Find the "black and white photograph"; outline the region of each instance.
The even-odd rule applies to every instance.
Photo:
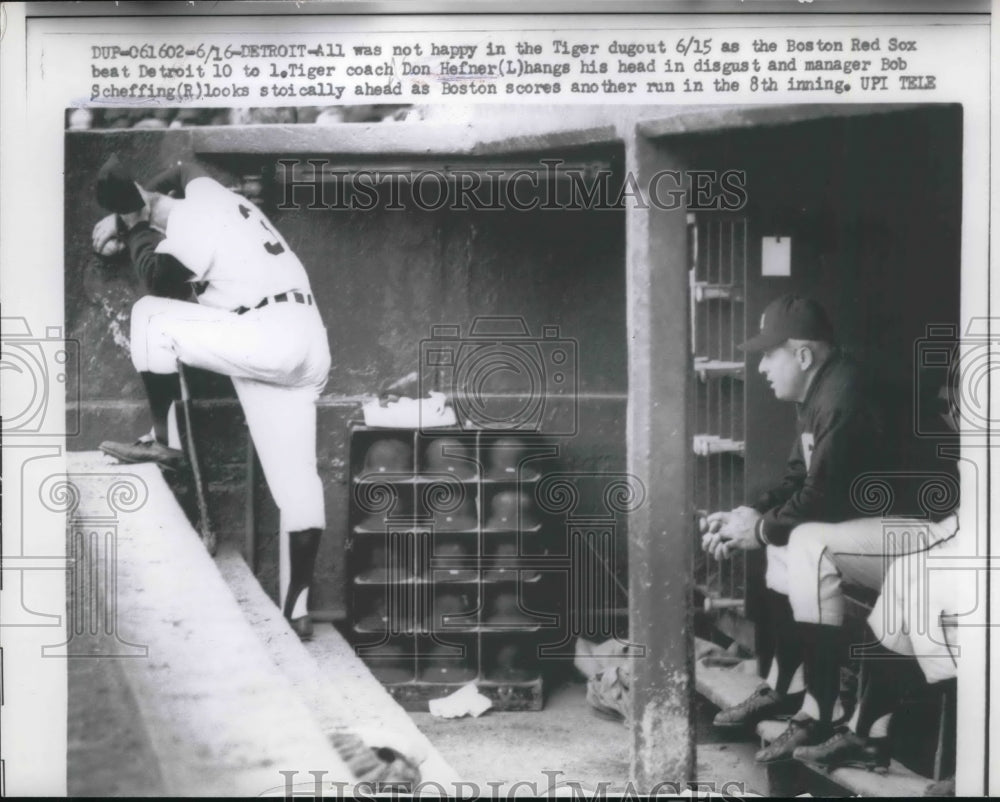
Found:
[[[4,697],[15,656],[60,676],[45,711],[61,734],[45,748],[66,757],[57,782],[66,796],[457,796],[461,798],[680,796],[942,797],[987,794],[996,782],[990,771],[990,388],[996,356],[989,319],[987,96],[972,101],[919,61],[928,43],[880,16],[881,28],[777,29],[676,33],[664,14],[632,28],[528,28],[477,28],[463,16],[385,33],[357,18],[297,43],[248,17],[249,33],[187,30],[155,41],[137,26],[131,47],[90,31],[71,57],[87,68],[85,98],[30,83],[61,150],[45,174],[62,182],[44,228],[30,193],[18,217],[60,262],[40,268],[36,292],[62,315],[51,320],[4,295],[4,447],[9,499],[4,547],[5,633],[36,638],[23,648],[4,643]],[[30,780],[12,779],[11,752],[4,753],[5,793],[29,793]],[[15,166],[21,189],[34,161]]]
[[[712,110],[471,108],[449,108],[450,122],[434,123],[434,109],[395,107],[70,111],[67,116],[66,323],[82,354],[69,465],[132,478],[174,506],[168,518],[136,520],[135,567],[127,566],[129,532],[119,531],[116,649],[164,638],[167,666],[148,661],[136,682],[140,718],[185,703],[185,773],[196,769],[195,745],[236,751],[226,728],[196,729],[207,695],[219,702],[217,686],[258,685],[256,659],[309,665],[318,686],[297,697],[346,762],[363,703],[409,712],[415,724],[391,734],[415,743],[371,744],[358,780],[419,782],[425,739],[456,775],[478,783],[553,780],[621,791],[627,782],[634,673],[656,645],[629,629],[629,597],[661,591],[634,581],[662,569],[689,590],[646,626],[687,622],[695,637],[694,733],[700,745],[696,781],[782,794],[840,780],[847,791],[943,792],[955,768],[955,668],[948,617],[925,631],[908,622],[919,593],[949,598],[949,590],[918,586],[918,561],[958,536],[958,458],[942,452],[962,416],[950,363],[959,320],[962,108],[941,106],[785,106]],[[127,730],[136,713],[122,700],[123,721],[103,719],[116,740],[96,741],[86,707],[110,676],[70,665],[70,792],[108,793],[90,769],[106,759],[135,775],[125,793],[152,788],[158,747]],[[165,562],[151,560],[154,536],[168,564],[177,528],[206,548],[192,557],[207,573],[186,593],[173,581],[139,621],[128,595],[156,593]],[[238,663],[203,659],[196,688],[182,688],[175,639],[196,643],[213,632],[217,647],[249,641]],[[629,566],[629,518],[644,506],[673,543],[664,553]],[[648,486],[629,471],[629,446],[658,461],[671,443],[690,483]],[[649,325],[629,338],[629,280],[680,288],[647,312]],[[626,429],[626,404],[639,392],[662,408],[640,433]],[[381,684],[346,698],[323,690],[345,672],[363,673]],[[644,351],[651,364],[648,387],[629,386],[628,349]],[[468,724],[427,713],[460,690],[454,712],[490,711]],[[656,633],[675,655],[689,632]],[[260,713],[240,704],[225,716],[228,724]]]

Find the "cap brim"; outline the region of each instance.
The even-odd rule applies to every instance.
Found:
[[[770,350],[784,343],[788,338],[780,334],[772,332],[762,333],[749,339],[737,347],[744,352],[757,352]]]

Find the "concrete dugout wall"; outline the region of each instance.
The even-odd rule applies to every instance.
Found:
[[[319,463],[326,491],[328,530],[321,552],[314,606],[320,615],[336,616],[343,608],[343,542],[347,521],[347,421],[360,418],[361,395],[375,392],[381,382],[420,368],[420,342],[430,336],[432,326],[453,325],[466,334],[477,316],[519,316],[536,337],[544,326],[558,326],[559,336],[574,342],[578,356],[575,436],[558,437],[560,471],[612,472],[624,470],[627,345],[625,323],[625,224],[622,210],[556,210],[424,211],[409,204],[403,210],[264,209],[306,266],[329,336],[334,365],[319,410]],[[81,374],[69,380],[70,415],[80,414],[81,434],[68,440],[70,450],[94,449],[104,439],[131,440],[149,428],[144,395],[128,356],[129,309],[141,291],[127,261],[109,264],[91,255],[91,226],[104,214],[94,199],[94,178],[103,160],[116,151],[141,182],[181,155],[194,150],[219,180],[230,186],[286,157],[328,156],[360,166],[382,163],[425,165],[427,155],[338,152],[339,132],[359,126],[343,125],[324,130],[303,126],[310,145],[296,145],[291,128],[263,127],[145,131],[69,132],[66,137],[65,296],[67,336],[80,341]],[[195,376],[196,417],[215,525],[224,539],[242,541],[248,514],[246,499],[246,428],[229,381],[209,374]],[[257,470],[255,497],[258,575],[270,593],[276,587],[276,513]],[[570,161],[597,160],[621,168],[623,145],[571,143],[551,146],[545,155]],[[537,143],[508,144],[500,155],[478,155],[474,161],[481,166],[538,163]],[[544,412],[543,429],[562,433],[568,409],[551,403]],[[624,572],[624,537],[620,538],[620,572]]]

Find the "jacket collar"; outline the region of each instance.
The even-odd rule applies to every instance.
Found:
[[[809,385],[804,399],[799,404],[799,409],[806,407],[810,402],[817,391],[817,388],[832,368],[833,365],[842,361],[843,357],[839,348],[834,347],[827,358],[817,371]]]

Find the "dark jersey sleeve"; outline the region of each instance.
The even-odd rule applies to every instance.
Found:
[[[867,457],[873,444],[878,442],[878,427],[868,410],[852,405],[842,408],[829,408],[817,414],[812,426],[813,446],[809,470],[803,477],[800,487],[783,502],[767,510],[760,525],[764,540],[774,545],[786,545],[792,530],[800,524],[811,521],[834,522],[849,519],[852,509],[850,494],[851,486],[858,475],[866,469],[869,461]]]
[[[131,228],[125,236],[132,263],[137,276],[152,295],[183,300],[189,300],[191,293],[191,280],[195,275],[173,257],[167,254],[156,253],[155,247],[163,238],[162,234],[150,227],[149,222],[140,222]]]
[[[751,505],[753,509],[762,514],[785,503],[801,489],[806,476],[806,466],[802,455],[800,439],[796,438],[789,456],[785,475],[780,485],[765,492]]]

